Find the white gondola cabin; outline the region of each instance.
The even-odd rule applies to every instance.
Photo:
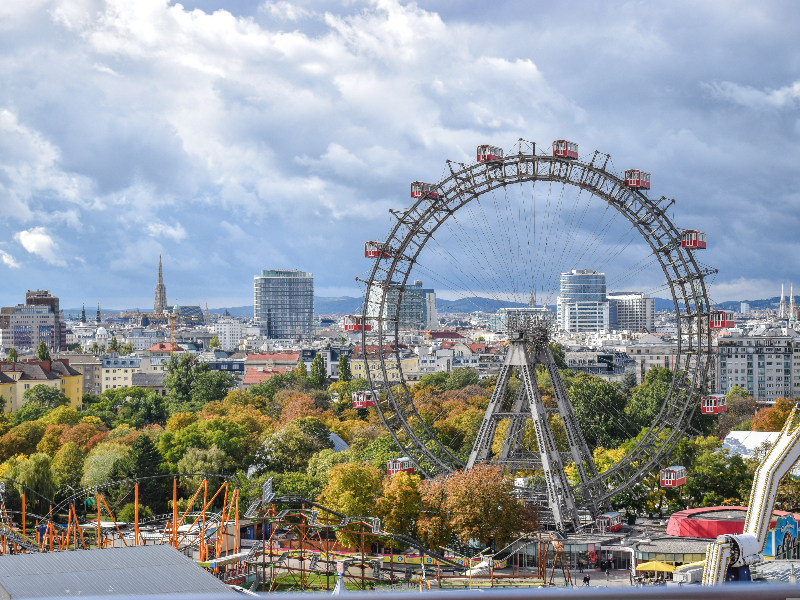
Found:
[[[482,161],[501,160],[503,157],[503,151],[501,148],[495,147],[488,145],[481,145],[477,147],[477,161]]]
[[[711,311],[709,319],[709,327],[712,329],[726,329],[735,327],[734,313],[729,311]]]
[[[408,456],[387,460],[387,474],[390,476],[400,472],[404,472],[412,475],[415,471],[415,467],[413,462]]]
[[[365,323],[365,321],[363,317],[352,315],[346,315],[343,320],[343,330],[346,332],[367,331],[371,331],[371,325]]]
[[[565,140],[555,140],[552,147],[553,156],[570,159],[579,159],[578,150],[578,144]]]
[[[353,408],[359,409],[373,407],[377,406],[377,404],[379,397],[379,392],[376,390],[365,390],[352,393],[352,398]]]
[[[650,181],[651,177],[650,173],[647,173],[637,169],[630,169],[625,171],[625,185],[630,188],[637,189],[650,189],[651,185]]]
[[[686,471],[684,466],[670,466],[660,471],[660,482],[662,487],[677,487],[685,484],[686,480]]]
[[[436,185],[417,181],[411,183],[411,198],[421,198],[426,196],[434,198],[438,198],[438,194],[435,190]]]
[[[724,394],[714,394],[701,397],[701,410],[702,414],[718,414],[727,411],[726,398]]]
[[[685,230],[681,232],[681,247],[689,249],[706,249],[706,233],[694,230]]]
[[[365,257],[370,258],[391,258],[392,255],[390,251],[389,246],[385,243],[374,241],[365,242]]]
[[[622,527],[622,515],[618,512],[613,511],[599,515],[595,520],[595,525],[598,530],[605,532],[612,532],[620,530]]]

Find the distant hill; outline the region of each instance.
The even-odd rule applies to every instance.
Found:
[[[499,308],[506,308],[525,307],[528,303],[520,303],[507,301],[503,301],[481,297],[469,297],[456,300],[448,300],[437,298],[436,303],[437,311],[441,313],[469,313],[477,311],[492,313],[496,312]]]

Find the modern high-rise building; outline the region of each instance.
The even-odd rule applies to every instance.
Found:
[[[399,283],[391,285],[386,293],[386,302],[383,312],[383,318],[392,321],[397,317],[400,329],[433,329],[438,327],[438,312],[435,305],[435,290],[428,288],[423,288],[422,280],[416,280],[406,284],[400,301],[399,314],[395,315],[399,294]],[[368,314],[377,308],[380,304],[382,290],[380,286],[373,286],[371,293]]]
[[[313,274],[297,270],[262,270],[261,274],[254,278],[254,319],[266,332],[266,336],[271,339],[296,339],[313,337],[314,328],[314,289]]]
[[[66,325],[63,313],[59,307],[59,298],[51,295],[48,290],[28,290],[26,294],[26,303],[0,309],[0,328],[3,332],[3,345],[8,348],[27,349],[35,350],[40,341],[44,341],[51,352],[66,351]]]
[[[560,280],[560,292],[557,302],[557,320],[559,329],[569,332],[601,332],[609,329],[609,305],[606,295],[606,283],[605,274],[590,270],[580,270],[576,269],[566,273],[562,273]]]
[[[154,313],[161,314],[167,307],[167,302],[166,289],[163,280],[163,276],[161,254],[159,254],[158,281],[155,288]]]
[[[615,292],[606,294],[609,304],[609,326],[611,330],[643,331],[652,332],[654,325],[655,299],[649,298],[647,294],[639,292]]]

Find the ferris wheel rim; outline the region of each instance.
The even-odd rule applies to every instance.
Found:
[[[702,323],[711,310],[705,277],[717,271],[701,269],[692,253],[681,247],[681,233],[666,213],[665,198],[654,201],[640,191],[626,186],[624,178],[607,170],[609,155],[595,151],[590,162],[540,154],[525,152],[520,139],[519,152],[495,161],[484,161],[467,164],[446,161],[450,172],[435,187],[436,193],[420,197],[406,211],[390,211],[397,219],[385,243],[393,252],[376,257],[366,285],[363,319],[377,323],[377,355],[380,362],[381,380],[374,378],[370,368],[365,368],[369,389],[383,389],[387,400],[376,403],[378,414],[399,447],[413,458],[424,473],[434,475],[462,468],[465,464],[439,441],[416,409],[401,366],[399,347],[399,303],[417,258],[437,229],[461,208],[486,193],[514,183],[549,181],[577,187],[613,207],[630,221],[650,247],[664,273],[676,312],[678,345],[669,390],[657,416],[640,441],[622,460],[589,483],[604,488],[603,499],[608,499],[634,485],[655,466],[659,468],[677,441],[685,435],[697,406],[697,399],[705,387],[711,351],[711,333],[708,327],[691,328],[691,322]],[[393,324],[383,316],[389,289],[397,291]],[[400,380],[389,382],[388,353],[394,356]],[[369,336],[365,326],[362,330],[362,351],[366,360]],[[384,339],[393,336],[393,352],[384,352]],[[422,440],[410,422],[415,417],[426,439]],[[370,305],[373,289],[378,290],[379,307]],[[575,486],[576,493],[590,493],[589,489]],[[432,465],[424,469],[418,456]],[[398,395],[391,389],[399,384]],[[410,443],[400,438],[402,432]]]

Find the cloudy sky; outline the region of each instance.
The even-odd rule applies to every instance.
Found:
[[[252,277],[265,268],[295,268],[314,272],[317,295],[358,295],[354,278],[366,269],[362,243],[385,235],[390,226],[388,209],[407,206],[410,180],[438,181],[446,160],[471,161],[478,142],[510,147],[521,137],[545,145],[560,137],[580,142],[582,153],[595,149],[610,153],[616,166],[637,165],[653,173],[653,194],[675,198],[677,224],[708,231],[710,244],[703,261],[719,269],[713,294],[716,301],[775,296],[782,281],[798,283],[798,218],[800,214],[800,5],[795,2],[556,2],[451,0],[365,1],[147,0],[2,0],[0,12],[0,303],[23,302],[25,289],[49,288],[69,307],[98,302],[108,307],[152,307],[158,255],[162,252],[169,302],[231,306],[252,303]]]

